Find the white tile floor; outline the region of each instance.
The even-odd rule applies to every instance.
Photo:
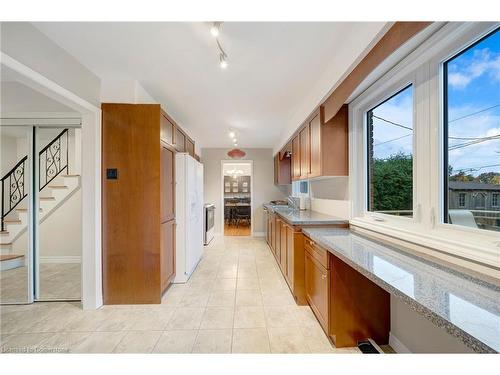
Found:
[[[81,277],[81,265],[78,263],[42,263],[40,266],[40,299],[44,300],[65,299],[69,299],[76,300],[81,298],[81,287],[80,283]],[[27,290],[28,276],[28,268],[24,266],[0,272],[0,300],[5,303],[13,303],[28,300]]]
[[[2,306],[1,311],[1,343],[3,352],[23,352],[28,351],[49,352],[106,353],[116,352],[143,353],[360,353],[357,348],[335,349],[331,345],[308,306],[297,306],[264,239],[237,237],[215,238],[205,251],[202,260],[188,283],[172,285],[165,295],[161,305],[133,305],[107,306],[95,311],[82,311],[78,304],[64,303],[47,303],[19,306]]]

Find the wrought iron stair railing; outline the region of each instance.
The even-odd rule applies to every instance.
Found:
[[[69,134],[68,129],[64,129],[48,144],[39,152],[39,191],[41,191],[63,171],[69,172]],[[1,231],[5,231],[5,219],[8,214],[14,210],[27,195],[26,182],[26,175],[28,155],[25,155],[1,180]],[[65,145],[65,152],[62,151]]]

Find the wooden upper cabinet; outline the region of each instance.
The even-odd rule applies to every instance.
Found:
[[[324,123],[323,118],[323,109],[318,109],[306,122],[306,123],[292,141],[292,180],[299,180],[323,176],[348,176],[348,108],[345,104],[330,121]]]
[[[317,177],[321,175],[321,123],[320,114],[316,112],[316,114],[309,123],[310,137],[310,170],[309,177]]]
[[[160,117],[160,139],[170,145],[173,145],[173,139],[174,135],[175,127],[174,125],[162,111]]]
[[[190,139],[186,137],[185,145],[186,147],[185,153],[186,152],[193,157],[195,156],[195,147],[194,142]]]
[[[293,138],[292,143],[292,180],[296,180],[300,179],[301,174],[300,153],[300,140],[299,135],[297,135]]]
[[[291,184],[291,168],[292,166],[291,157],[285,153],[279,152],[274,159],[274,181],[275,185],[282,185]]]
[[[321,140],[320,159],[321,171],[320,176],[348,176],[349,172],[348,159],[348,145],[349,141],[348,132],[348,106],[344,105],[332,119],[324,124],[321,120],[321,132],[320,136]]]
[[[299,132],[300,142],[300,179],[305,179],[309,177],[311,164],[310,163],[311,158],[310,157],[310,135],[309,124],[305,124],[307,125]]]
[[[186,151],[186,147],[185,143],[186,141],[186,137],[185,135],[179,127],[176,127],[175,131],[174,144],[175,149],[179,152],[184,152]]]

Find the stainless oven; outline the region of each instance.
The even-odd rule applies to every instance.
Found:
[[[215,205],[213,204],[205,204],[204,207],[204,244],[207,246],[214,237],[214,221]]]

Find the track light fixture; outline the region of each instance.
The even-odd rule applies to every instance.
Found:
[[[219,58],[220,68],[225,70],[228,66],[228,57],[226,53],[222,47],[218,39],[219,34],[220,36],[220,31],[222,24],[222,22],[213,22],[211,29],[210,27],[210,32],[213,37],[215,37],[217,46],[219,51]]]

